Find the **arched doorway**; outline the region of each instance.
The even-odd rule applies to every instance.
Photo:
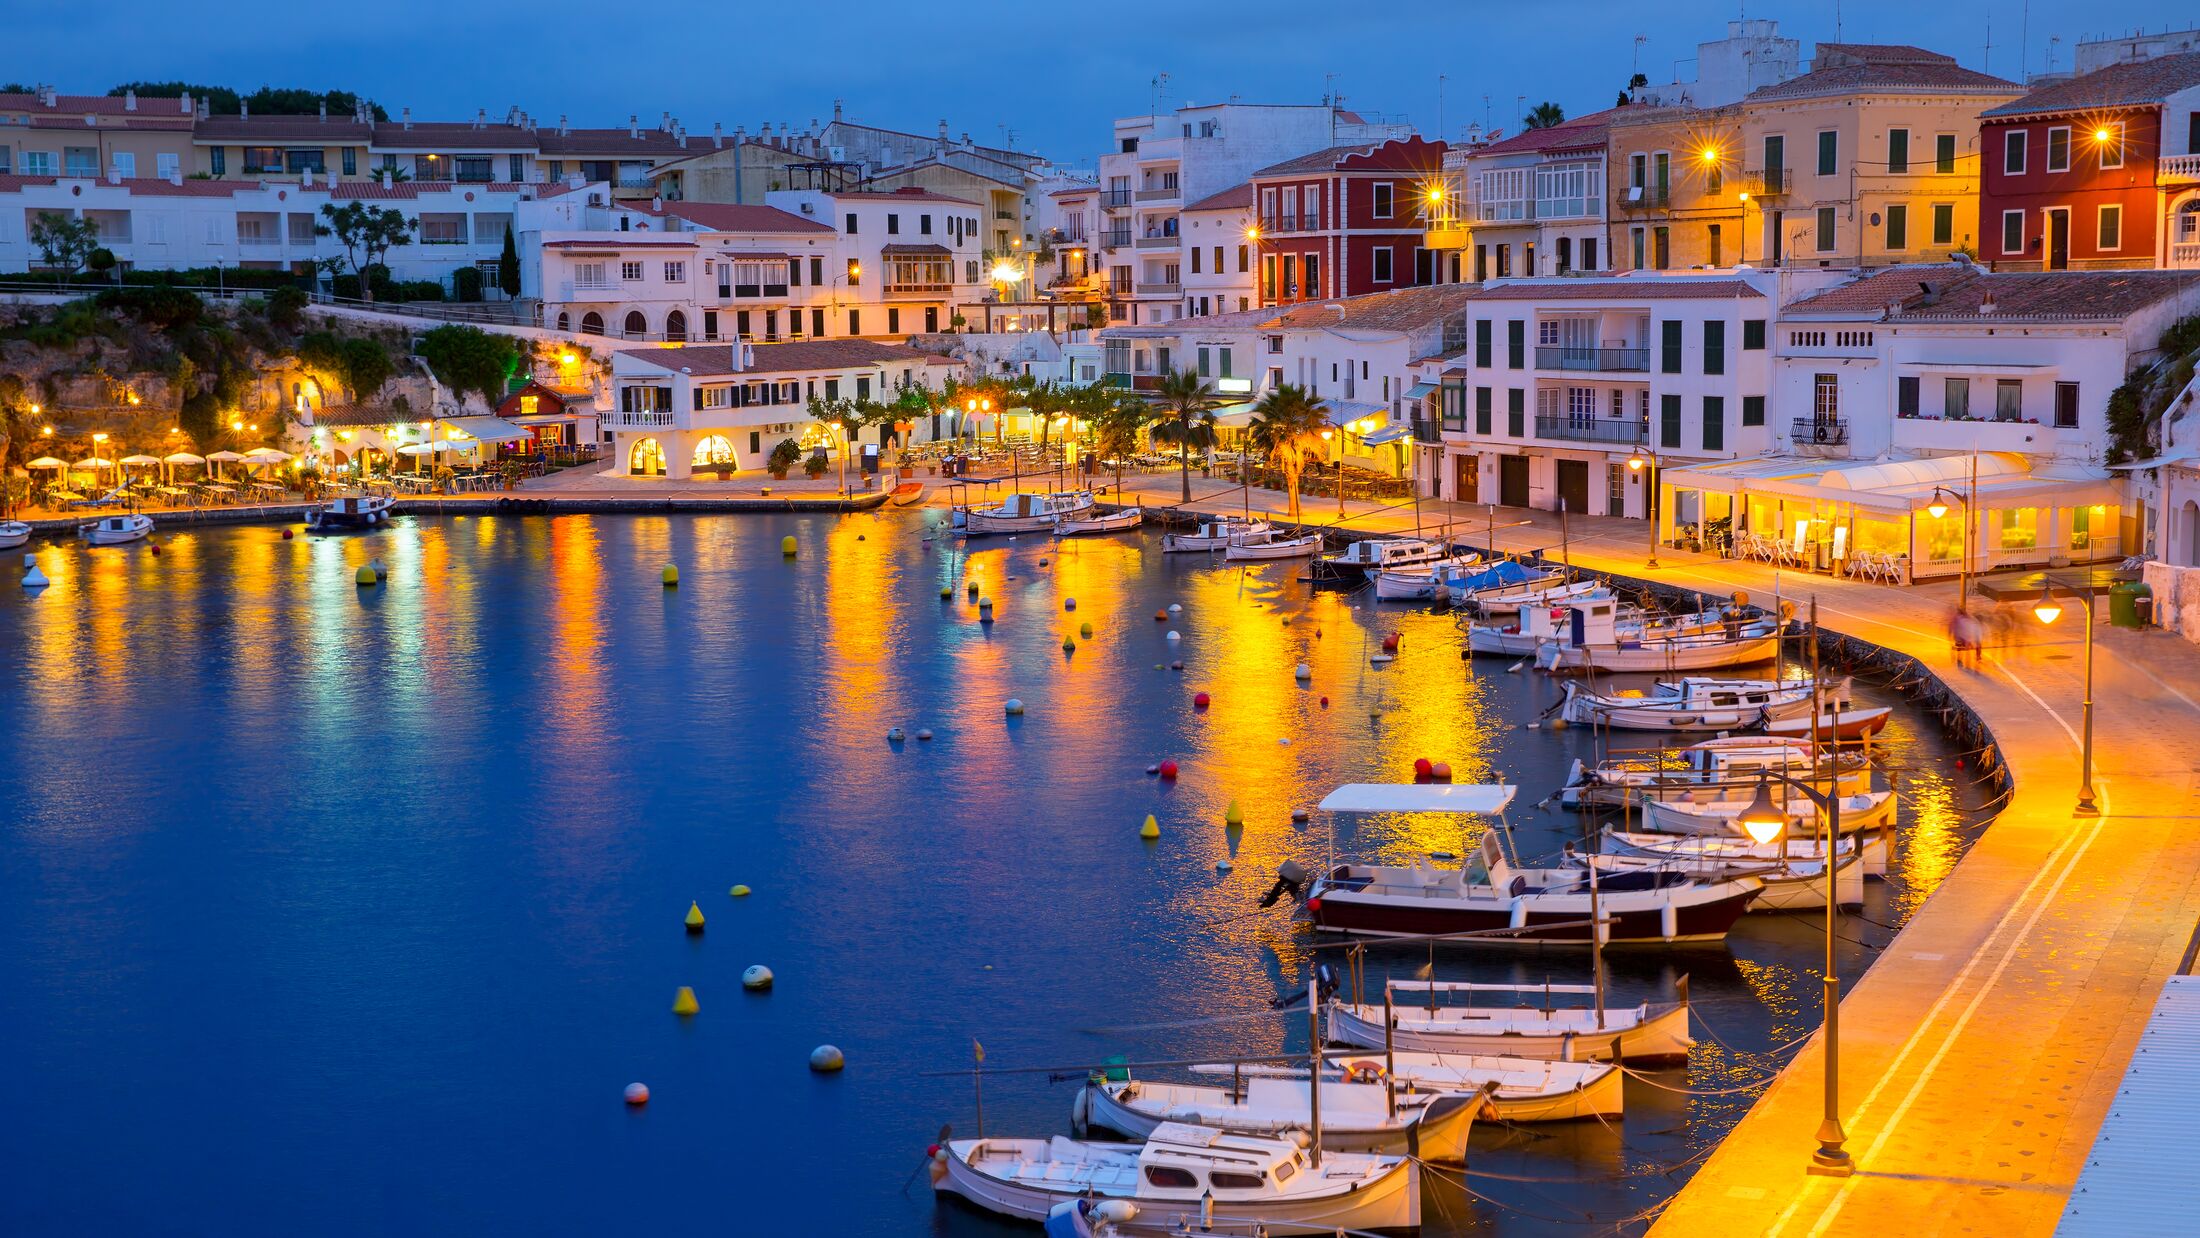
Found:
[[[2171,256],[2172,267],[2187,267],[2200,266],[2200,194],[2187,199],[2178,206],[2173,215],[2171,238],[2173,249]]]
[[[665,456],[659,440],[654,437],[646,437],[633,444],[630,453],[630,476],[663,476],[665,471]]]
[[[2182,544],[2181,565],[2200,567],[2200,502],[2188,499],[2179,510],[2177,528]]]
[[[724,435],[712,434],[703,437],[697,442],[693,452],[692,465],[697,468],[718,464],[732,465],[738,462],[732,442]]]
[[[580,328],[582,332],[600,336],[605,334],[604,322],[600,314],[594,311],[589,311],[584,314],[581,320]]]
[[[570,317],[568,312],[562,311],[557,315],[556,325],[556,329],[562,332],[569,331],[569,327]]]
[[[669,341],[685,341],[687,337],[686,319],[682,311],[676,309],[669,312],[665,324],[665,338]]]
[[[648,333],[646,318],[640,310],[631,310],[625,317],[623,330],[626,338],[633,339],[645,338]]]

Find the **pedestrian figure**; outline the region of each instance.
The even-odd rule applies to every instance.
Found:
[[[1956,665],[1975,667],[1982,631],[1979,620],[1966,609],[1958,609],[1951,621],[1950,628],[1951,639]]]

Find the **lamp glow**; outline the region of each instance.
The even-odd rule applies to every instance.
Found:
[[[2094,134],[2094,138],[2097,143],[2106,143],[2110,141],[2113,135],[2111,130],[2107,127],[2101,127],[2096,129]]]
[[[1627,464],[1630,470],[1639,472],[1645,465],[1645,461],[1642,456],[1638,454],[1634,454],[1629,457]]]
[[[2062,608],[2051,594],[2042,598],[2033,608],[2035,616],[2044,624],[2051,624],[2055,622],[2062,612]]]
[[[1944,518],[1949,510],[1945,502],[1936,501],[1928,506],[1927,511],[1936,520]]]
[[[1769,781],[1761,778],[1750,802],[1736,819],[1748,835],[1760,845],[1767,844],[1779,836],[1787,824],[1786,814],[1773,803],[1769,790]]]

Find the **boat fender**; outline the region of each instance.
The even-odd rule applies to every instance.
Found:
[[[1073,1102],[1072,1121],[1072,1137],[1082,1140],[1088,1137],[1089,1126],[1090,1094],[1092,1088],[1088,1087],[1080,1088]]]
[[[1661,934],[1668,942],[1678,937],[1677,917],[1678,913],[1676,904],[1668,899],[1661,908]]]
[[[1138,1210],[1135,1204],[1127,1200],[1116,1199],[1098,1202],[1093,1208],[1091,1215],[1098,1219],[1119,1224],[1126,1223],[1136,1218]]]

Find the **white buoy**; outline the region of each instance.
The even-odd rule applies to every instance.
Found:
[[[1183,608],[1179,603],[1171,603],[1167,609],[1171,613],[1180,613]]]
[[[1006,714],[1012,716],[1022,716],[1025,711],[1025,706],[1019,698],[1009,698],[1004,705]]]
[[[1172,629],[1166,632],[1166,640],[1173,644],[1181,640],[1181,636],[1179,632]]]
[[[1312,672],[1311,668],[1308,664],[1301,662],[1295,667],[1295,677],[1300,681],[1310,680]]]
[[[817,1047],[809,1057],[810,1068],[815,1072],[828,1073],[840,1071],[844,1067],[845,1061],[843,1053],[836,1046],[825,1044]]]
[[[889,742],[902,742],[905,738],[905,733],[901,727],[896,726],[890,729],[887,733],[887,738]]]
[[[916,738],[920,741],[930,741],[933,737],[933,732],[929,729],[920,729],[916,734]]]
[[[24,562],[26,570],[22,580],[23,587],[32,590],[42,589],[50,585],[50,581],[38,566],[34,555],[24,555]]]
[[[626,1086],[623,1092],[624,1099],[627,1104],[633,1106],[641,1106],[646,1104],[650,1098],[650,1092],[646,1085],[640,1082],[633,1082]]]
[[[747,967],[742,974],[741,983],[746,990],[762,990],[771,988],[774,980],[774,975],[769,967],[760,964]]]

